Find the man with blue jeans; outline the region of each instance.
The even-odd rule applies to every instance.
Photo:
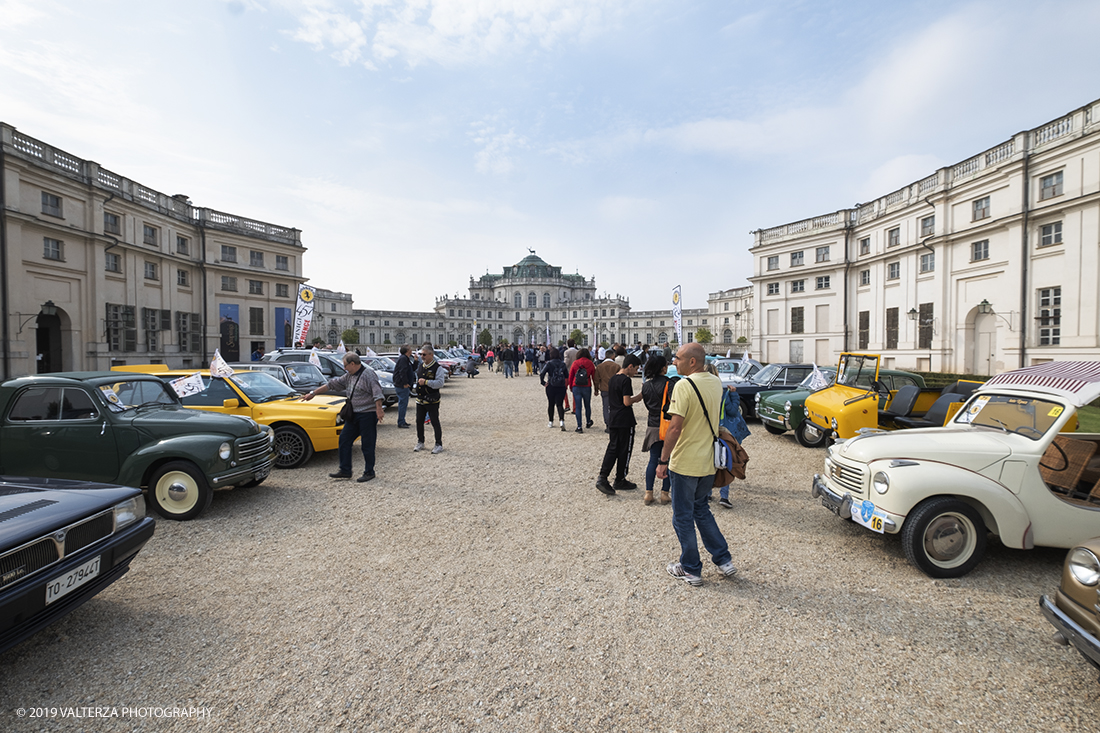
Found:
[[[353,352],[347,352],[343,358],[345,373],[303,396],[303,400],[308,401],[317,395],[333,390],[344,392],[352,406],[353,413],[351,419],[345,421],[339,437],[338,453],[339,457],[339,471],[328,474],[333,478],[352,478],[352,449],[356,438],[361,438],[361,447],[365,464],[363,473],[356,481],[365,482],[375,479],[375,453],[378,423],[382,421],[384,413],[382,389],[377,376],[372,369],[363,367],[359,356]]]
[[[403,345],[399,348],[400,354],[393,372],[393,378],[395,389],[398,399],[397,427],[402,428],[411,428],[410,424],[406,420],[407,407],[411,391],[412,382],[415,381],[415,368],[412,361],[409,357],[409,346]]]
[[[670,421],[657,470],[657,478],[670,477],[674,528],[681,546],[680,561],[667,564],[666,570],[670,575],[694,586],[702,585],[702,565],[696,537],[696,526],[706,549],[724,576],[731,577],[736,573],[727,543],[710,510],[707,499],[712,490],[715,472],[713,442],[718,429],[718,419],[722,396],[722,387],[719,379],[705,371],[705,353],[699,343],[689,343],[680,347],[674,360],[681,379],[674,387],[669,409]]]

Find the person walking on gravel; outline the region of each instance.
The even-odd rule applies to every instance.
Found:
[[[568,372],[559,354],[557,348],[551,347],[547,355],[548,359],[541,369],[539,375],[541,384],[545,386],[547,400],[548,428],[554,427],[553,423],[555,408],[558,412],[560,429],[565,432],[563,401],[567,390]]]
[[[646,489],[643,501],[647,506],[655,502],[654,491],[656,472],[664,444],[660,432],[667,391],[673,388],[674,384],[667,376],[667,362],[662,354],[657,354],[649,358],[645,366],[643,384],[641,390],[644,404],[648,412],[647,426],[643,442],[642,450],[649,453],[649,461],[646,471]],[[665,476],[661,482],[660,503],[667,504],[671,502],[669,477]]]
[[[378,377],[372,369],[363,367],[359,356],[353,352],[346,352],[343,358],[345,373],[301,397],[307,402],[317,394],[323,394],[331,390],[343,392],[352,406],[353,414],[351,419],[346,421],[340,433],[338,446],[339,470],[329,476],[333,478],[352,478],[352,448],[356,438],[361,438],[361,447],[365,464],[363,473],[356,481],[365,482],[375,478],[375,465],[377,425],[383,421],[384,409],[383,402],[384,396]]]
[[[642,399],[642,394],[633,395],[632,379],[637,372],[639,361],[636,356],[630,355],[625,358],[623,366],[610,380],[607,387],[607,393],[610,398],[610,416],[608,424],[609,440],[602,463],[596,485],[598,490],[606,495],[613,496],[618,491],[637,489],[637,485],[626,479],[632,449],[636,422],[633,405]],[[609,478],[612,468],[616,468],[615,484],[610,484]],[[609,360],[603,363],[615,363]]]
[[[672,523],[681,547],[680,561],[667,564],[666,571],[672,576],[694,586],[702,585],[702,567],[696,535],[696,526],[705,547],[724,576],[730,577],[736,573],[727,543],[710,510],[707,500],[713,486],[715,472],[713,443],[717,434],[722,394],[721,380],[705,371],[705,352],[699,343],[689,343],[680,347],[674,359],[678,372],[683,378],[676,383],[669,408],[670,421],[657,470],[657,478],[670,477],[673,514]]]
[[[591,400],[592,388],[591,384],[595,370],[595,366],[591,360],[590,353],[587,348],[581,348],[570,369],[568,385],[573,393],[574,401],[574,410],[577,421],[576,433],[583,433],[582,424],[582,406],[587,420],[586,427],[591,428],[593,424],[591,417]]]
[[[435,443],[431,453],[436,454],[443,452],[442,433],[439,414],[440,400],[440,391],[444,383],[444,378],[439,362],[435,360],[433,347],[429,344],[425,344],[420,351],[422,361],[417,369],[416,422],[418,442],[414,448],[414,453],[423,449],[425,437],[424,422],[426,417],[430,418],[434,433]]]

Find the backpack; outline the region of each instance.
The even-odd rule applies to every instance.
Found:
[[[668,412],[672,395],[672,389],[677,381],[679,381],[679,377],[674,377],[667,380],[664,389],[664,393],[662,401],[662,407],[659,425],[659,440],[664,441],[666,436],[667,430],[670,424],[670,416]]]
[[[564,363],[560,362],[556,364],[551,363],[547,369],[548,385],[557,388],[566,386],[568,377]]]
[[[588,371],[584,366],[580,366],[575,376],[574,385],[580,387],[586,387],[590,385],[590,381]]]

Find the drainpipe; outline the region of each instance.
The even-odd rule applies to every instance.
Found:
[[[1020,326],[1019,367],[1023,368],[1026,364],[1027,312],[1029,289],[1029,240],[1028,236],[1029,220],[1029,193],[1030,189],[1029,172],[1030,153],[1028,144],[1030,136],[1025,136],[1025,142],[1023,158],[1022,215],[1022,236],[1021,240],[1022,254],[1021,290],[1020,301],[1021,321]]]
[[[5,158],[2,141],[0,143],[0,317],[3,321],[0,325],[0,339],[2,339],[2,359],[3,379],[11,377],[10,364],[10,350],[9,299],[7,256],[7,236],[5,177]]]
[[[843,345],[843,352],[848,352],[850,344],[850,336],[849,332],[850,328],[849,311],[850,307],[849,298],[849,275],[851,264],[851,259],[849,250],[851,233],[853,228],[851,211],[845,211],[845,217],[844,262],[845,263],[844,274],[843,297],[843,328],[844,332]]]
[[[202,313],[201,324],[202,332],[201,341],[202,345],[201,354],[201,363],[203,367],[208,366],[207,351],[207,338],[208,296],[206,262],[206,248],[205,225],[200,211],[199,226],[201,256],[199,266],[202,291]]]

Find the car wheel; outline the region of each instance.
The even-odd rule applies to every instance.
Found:
[[[907,516],[902,529],[902,542],[908,560],[932,578],[959,577],[968,573],[978,564],[985,552],[987,530],[977,510],[963,501],[942,497],[925,500]]]
[[[274,447],[275,453],[275,467],[282,469],[289,469],[296,468],[304,464],[313,455],[313,447],[307,434],[299,427],[292,425],[284,425],[275,428]]]
[[[765,429],[770,433],[774,435],[781,435],[787,431],[785,429],[773,426],[765,422],[764,425]]]
[[[795,430],[796,439],[803,447],[814,448],[825,446],[827,435],[819,429],[808,420],[803,420]]]
[[[192,464],[185,461],[172,461],[163,465],[151,476],[148,486],[148,493],[154,508],[162,517],[181,521],[193,519],[201,514],[211,503],[213,494],[203,473]]]

